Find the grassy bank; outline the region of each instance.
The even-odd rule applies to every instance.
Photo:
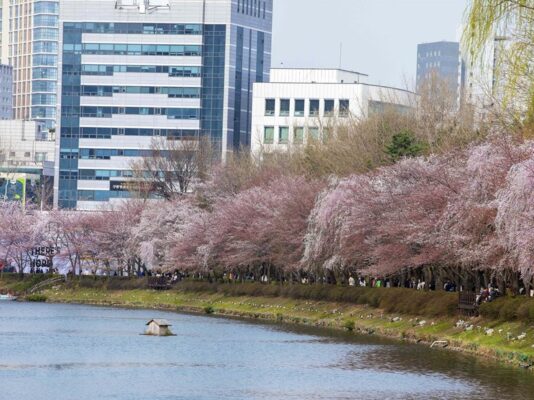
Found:
[[[62,302],[196,312],[276,321],[348,330],[359,333],[380,335],[399,339],[419,342],[429,345],[435,341],[447,341],[448,348],[524,367],[534,366],[534,347],[533,302],[522,298],[504,298],[483,306],[481,318],[460,317],[456,315],[457,295],[453,293],[437,292],[419,292],[407,289],[380,289],[321,286],[238,284],[213,284],[197,282],[185,282],[168,291],[155,291],[147,289],[147,282],[143,280],[100,279],[86,278],[69,282],[44,291],[38,301]],[[0,288],[28,287],[35,282],[23,281],[14,277],[0,281]],[[466,321],[459,325],[459,320]]]

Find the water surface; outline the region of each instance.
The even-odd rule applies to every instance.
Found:
[[[84,306],[6,302],[0,304],[0,398],[23,400],[49,399],[54,400],[75,400],[268,399],[480,399],[488,400],[534,399],[534,375],[455,353],[365,336],[357,336],[306,328],[254,323],[228,319],[170,313],[151,310],[130,310]],[[152,337],[139,335],[150,318],[165,318],[173,324],[174,337]]]

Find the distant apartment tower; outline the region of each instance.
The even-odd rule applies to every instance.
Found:
[[[13,84],[12,75],[12,66],[0,64],[0,120],[8,119],[12,119],[12,88]]]
[[[0,0],[0,47],[1,63],[11,65],[13,69],[13,117],[17,119],[42,121],[43,135],[47,130],[55,127],[56,119],[57,91],[58,26],[59,0]]]
[[[393,110],[401,113],[409,111],[416,101],[415,93],[401,89],[365,83],[367,75],[351,71],[336,69],[307,69],[293,68],[281,69],[271,69],[270,83],[255,83],[254,92],[251,152],[256,156],[274,152],[297,151],[312,140],[322,140],[335,133],[336,127],[387,110]]]
[[[433,76],[443,80],[449,83],[450,91],[460,97],[461,91],[465,84],[465,66],[462,60],[460,50],[460,44],[456,42],[441,41],[437,42],[419,44],[417,48],[417,65],[416,86],[418,91],[425,81]]]
[[[56,151],[55,205],[60,208],[88,210],[98,208],[131,196],[124,183],[132,180],[131,162],[148,154],[154,139],[175,140],[208,137],[222,159],[228,151],[250,145],[253,82],[267,82],[269,77],[273,0],[87,0],[83,1],[61,0],[60,31],[60,58],[61,114]]]

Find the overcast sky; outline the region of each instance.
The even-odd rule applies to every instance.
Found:
[[[405,87],[405,81],[411,84],[415,81],[417,45],[419,43],[443,40],[455,41],[459,39],[459,34],[467,0],[274,0],[274,13],[272,59],[272,67],[279,67],[282,62],[284,67],[339,67],[340,42],[343,48],[341,67],[369,74],[368,82],[372,83]]]

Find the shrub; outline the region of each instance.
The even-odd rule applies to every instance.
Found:
[[[534,300],[531,299],[527,301],[522,303],[519,307],[517,313],[519,319],[534,322]]]
[[[451,316],[456,314],[458,302],[456,293],[451,293],[438,291],[434,292],[424,292],[411,289],[395,288],[346,287],[330,285],[320,285],[274,284],[268,285],[257,283],[215,283],[186,281],[177,285],[177,290],[198,292],[217,293],[229,296],[249,296],[282,297],[305,300],[325,301],[367,305],[377,308],[382,308],[388,312],[392,312],[419,315],[442,316]]]
[[[343,328],[344,328],[349,331],[353,331],[355,328],[355,322],[352,320],[345,320],[343,324]]]
[[[47,297],[45,295],[39,294],[32,294],[25,297],[26,301],[33,302],[45,302],[47,301]]]
[[[45,274],[21,275],[17,273],[5,273],[2,278],[2,286],[8,289],[17,293],[21,293],[27,291],[37,284],[51,277],[51,275]]]
[[[203,307],[205,308],[203,309],[206,314],[213,314],[215,310],[214,309],[212,306],[205,306],[207,307]]]
[[[524,297],[509,297],[505,296],[488,303],[483,303],[480,307],[480,314],[484,317],[491,319],[510,320],[519,320],[529,322],[534,322],[534,299],[528,299]]]

